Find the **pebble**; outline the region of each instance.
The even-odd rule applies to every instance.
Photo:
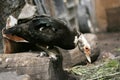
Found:
[[[0,58],[0,64],[2,64],[2,58]]]
[[[12,60],[12,58],[6,58],[5,62],[11,62]]]

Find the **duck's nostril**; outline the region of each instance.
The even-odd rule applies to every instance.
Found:
[[[89,51],[90,50],[86,47],[85,46],[85,50]]]

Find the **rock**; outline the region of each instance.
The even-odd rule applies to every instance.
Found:
[[[14,15],[15,15],[15,17],[19,16],[19,14],[22,8],[25,4],[25,0],[19,0],[21,1],[17,0],[11,0],[13,1],[5,0],[6,1],[2,0],[0,2],[0,13],[1,11],[0,16],[0,30],[5,26],[7,17],[11,14]]]
[[[18,17],[18,19],[23,19],[32,18],[35,14],[36,10],[36,6],[26,3]]]
[[[16,75],[18,74],[14,71],[9,71],[7,72],[1,72],[0,75],[0,80],[31,80],[29,75]],[[8,76],[6,78],[6,75],[10,75]]]
[[[69,67],[71,67],[78,64],[87,64],[88,62],[85,56],[83,55],[85,54],[81,54],[83,53],[79,51],[78,47],[74,48],[76,49],[70,50],[66,50],[60,49],[61,52],[63,56],[63,64],[64,68]],[[91,58],[92,62],[96,61],[100,53],[100,50],[98,45],[97,38],[95,34],[84,34],[85,38],[87,39],[90,44],[92,48],[91,53]]]
[[[102,53],[101,51],[100,57],[99,55],[98,60],[111,59],[115,59],[115,55],[113,53],[105,51],[103,51]]]
[[[37,56],[40,54],[32,53],[19,53],[15,54],[0,54],[0,58],[2,59],[2,64],[0,64],[0,80],[9,80],[7,79],[12,80],[66,80],[67,76],[63,70],[62,65],[62,60],[58,58],[58,60],[54,61],[52,60],[48,57],[41,57]],[[8,76],[5,75],[10,75]]]

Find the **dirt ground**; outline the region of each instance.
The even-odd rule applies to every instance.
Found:
[[[110,53],[111,53],[116,56],[120,56],[120,32],[116,33],[100,33],[96,34],[98,38],[99,48],[100,46],[101,52],[102,53],[107,53],[105,52]]]

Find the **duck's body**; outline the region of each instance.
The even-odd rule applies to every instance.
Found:
[[[8,30],[5,31],[6,34],[9,34],[16,35],[23,38],[31,43],[42,45],[54,46],[58,46],[64,49],[71,49],[75,48],[74,40],[74,36],[66,25],[61,21],[50,17],[40,16],[36,18],[33,18],[33,20],[31,20],[26,23],[24,23],[20,24],[8,29]]]
[[[71,32],[67,25],[63,22],[61,20],[46,16],[40,16],[36,17],[30,20],[25,23],[21,23],[12,27],[12,28],[7,29],[3,32],[6,34],[11,34],[22,38],[26,40],[30,43],[35,45],[36,46],[47,46],[52,47],[56,46],[67,50],[69,49],[73,49],[78,45],[80,50],[88,57],[88,56],[90,53],[90,46],[86,40],[83,36],[83,35],[72,33],[74,32]]]

